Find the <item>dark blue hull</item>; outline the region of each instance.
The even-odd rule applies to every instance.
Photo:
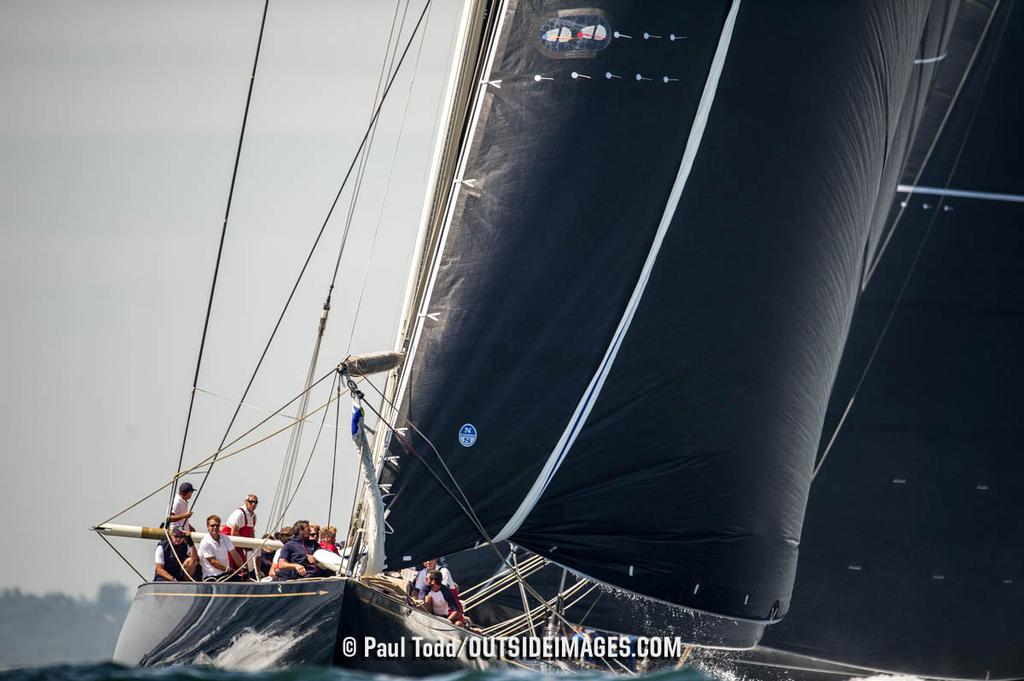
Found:
[[[320,580],[313,582],[256,583],[146,583],[138,588],[115,648],[114,661],[125,665],[160,666],[179,664],[220,664],[236,666],[278,666],[298,664],[328,664],[332,662],[346,584],[345,580]]]
[[[149,583],[139,586],[114,651],[114,662],[135,666],[161,666],[192,664],[248,669],[301,665],[332,665],[375,672],[422,675],[492,666],[491,661],[470,659],[464,654],[453,657],[415,656],[414,637],[428,643],[454,643],[453,649],[471,633],[413,607],[404,600],[354,580],[330,579],[277,583]],[[371,649],[366,644],[367,637],[402,647],[402,656],[385,656],[383,647]]]

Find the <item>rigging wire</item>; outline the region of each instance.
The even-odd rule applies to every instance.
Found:
[[[195,399],[195,393],[202,362],[222,256],[226,237],[226,233],[240,161],[240,156],[243,144],[262,43],[269,4],[269,0],[265,0],[256,49],[243,115],[230,183],[215,264],[194,374],[191,393],[177,467],[177,472],[181,471]],[[169,504],[173,503],[175,490],[172,486]]]
[[[282,506],[277,521],[270,523],[270,527],[280,527],[286,514],[294,501],[308,471],[323,431],[328,411],[327,407],[334,400],[330,397],[323,407],[323,413],[318,429],[317,435],[311,448],[301,475],[286,503]],[[245,566],[249,562],[246,560],[223,581],[228,581],[235,577]],[[258,547],[252,550],[255,556],[257,551],[262,551],[271,537],[265,536]],[[335,383],[339,383],[339,372],[335,372],[335,378],[328,393],[333,392]]]
[[[367,376],[366,381],[388,406],[395,410],[426,443],[431,449],[462,498],[464,504],[455,498],[456,503],[467,516],[485,541],[516,578],[524,590],[528,592],[548,611],[570,629],[574,626],[531,585],[526,580],[513,563],[500,551],[476,514],[464,492],[431,440],[407,417],[401,414],[397,407],[382,393]],[[382,415],[371,407],[369,407],[391,433],[402,445],[405,450],[413,454],[427,470],[449,494],[455,496],[426,461]],[[611,658],[625,670],[635,675],[617,659]],[[605,664],[609,663],[602,658]]]
[[[322,435],[329,410],[325,408],[317,432],[317,434],[302,472],[286,504],[282,507],[280,515],[276,524],[279,526],[283,521],[284,517],[294,500],[308,471],[311,462]],[[334,382],[332,382],[331,389],[328,393],[330,395],[336,385],[340,386],[339,373],[335,372]],[[340,400],[340,390],[333,399],[336,400]],[[330,397],[325,406],[330,404],[332,400]],[[337,435],[337,429],[335,429],[335,439]]]
[[[277,410],[269,415],[233,440],[188,469],[180,471],[166,483],[162,485],[155,490],[100,523],[96,523],[97,526],[108,523],[156,495],[168,486],[172,487],[182,477],[198,470],[227,448],[234,445],[272,419],[307,392],[335,373],[336,369],[333,369],[320,378],[311,386],[294,397]],[[243,448],[222,457],[224,459],[246,450],[292,427],[299,425],[305,419],[294,420],[286,426],[255,442]],[[317,410],[306,415],[306,418],[313,413]]]
[[[371,242],[369,254],[366,259],[358,295],[346,346],[346,353],[350,352],[356,326],[360,312],[370,268],[383,221],[383,216],[390,190],[391,182],[396,164],[410,105],[416,77],[419,67],[426,34],[426,27],[429,23],[429,11],[423,31],[420,35],[420,41],[411,76],[392,157],[385,184],[384,191],[377,217],[376,225]]]
[[[331,482],[329,496],[329,507],[327,517],[327,525],[331,525],[331,517],[332,513],[336,471],[338,444],[338,433],[340,426],[341,382],[337,381],[336,419],[335,420],[333,449],[333,453],[331,473]]]
[[[97,533],[98,536],[124,561],[126,565],[144,581],[149,581],[142,574],[103,534]]]
[[[239,403],[244,402],[265,359],[309,265],[336,207],[357,163],[360,154],[366,145],[389,94],[432,0],[427,0],[419,17],[408,42],[397,62],[368,125],[338,189],[330,207],[309,251],[250,378]],[[192,500],[192,508],[196,503],[217,459],[215,455],[210,467],[203,479]],[[230,420],[218,450],[222,448],[240,411],[241,406],[237,406]]]
[[[211,391],[206,389],[197,387],[196,391],[203,394],[228,402],[233,405],[240,404],[232,398]],[[271,409],[250,403],[241,403],[242,407],[264,413],[271,413]],[[296,417],[286,414],[276,412],[275,416],[294,421]]]
[[[942,208],[945,197],[941,195],[912,261],[877,339],[852,393],[828,442],[812,473],[812,482],[816,478],[833,447],[851,411],[857,397],[872,367],[897,311],[938,217],[942,212]],[[948,190],[959,163],[972,129],[992,72],[998,52],[1001,47],[1011,12],[1007,11],[976,101],[956,155],[946,178],[944,188]]]
[[[328,401],[303,416],[298,422],[287,425],[247,445],[223,455],[220,460],[226,460],[253,448],[296,426],[321,410],[328,407],[335,398],[331,397]],[[109,518],[96,525],[102,525],[116,518],[154,496],[165,488],[172,485],[179,478],[174,478],[168,482],[162,485],[152,492]],[[204,464],[213,456],[211,456],[192,467],[185,470],[183,474],[189,474]]]
[[[362,154],[341,238],[328,293],[328,301],[333,291],[340,268],[341,259],[344,252],[369,159],[370,153],[378,127],[375,123],[365,150]],[[392,72],[398,44],[396,40],[392,49],[398,15],[400,0],[396,0],[395,10],[379,75],[371,108],[371,114],[377,105],[384,76]],[[410,0],[406,0],[400,23],[398,23],[398,38],[400,38],[406,19]]]
[[[305,381],[309,383],[317,364],[330,313],[333,293],[347,241],[372,147],[379,126],[375,123],[368,142],[361,154],[353,191],[339,245],[332,276],[323,306],[316,337]],[[269,518],[273,519],[275,513],[291,485],[299,459],[303,433],[300,428],[292,431],[281,466],[281,470],[274,494]],[[396,21],[399,3],[396,2],[395,12],[372,103],[370,109],[371,114],[377,106],[384,78],[392,69],[398,49],[398,42],[394,41],[394,48],[392,52],[392,42],[395,35]],[[398,30],[399,37],[405,23],[409,2],[406,0],[405,7]],[[303,412],[307,405],[300,403],[299,412]]]

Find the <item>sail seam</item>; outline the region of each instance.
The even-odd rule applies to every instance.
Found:
[[[599,367],[576,408],[568,426],[559,439],[539,475],[516,511],[494,538],[495,542],[507,539],[518,530],[538,502],[570,450],[598,398],[644,293],[659,252],[681,198],[682,193],[696,158],[724,65],[741,0],[734,0],[725,21],[722,31],[684,151],[680,166],[650,250],[638,280],[611,342]]]

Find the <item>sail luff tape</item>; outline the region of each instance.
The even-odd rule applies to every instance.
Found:
[[[406,357],[403,352],[384,351],[350,356],[342,365],[343,370],[352,375],[365,376],[389,371],[400,366]]]

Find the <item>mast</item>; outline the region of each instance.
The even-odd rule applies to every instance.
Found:
[[[463,5],[453,50],[452,64],[442,105],[442,113],[430,168],[417,237],[402,305],[402,316],[395,342],[396,352],[406,352],[417,327],[422,320],[418,313],[425,291],[429,266],[435,256],[454,179],[459,151],[467,122],[468,111],[476,85],[474,81],[482,47],[484,26],[492,0],[466,0]],[[356,488],[354,506],[347,537],[347,545],[362,544],[361,535],[364,529],[366,508],[381,491],[372,489],[364,477],[364,483]],[[383,390],[385,397],[380,411],[387,423],[394,424],[398,412],[391,405],[406,377],[405,367],[401,366],[389,374]],[[373,439],[372,448],[374,458],[373,487],[377,485],[383,455],[392,434],[382,424]],[[352,550],[353,561],[358,558],[358,550]]]

